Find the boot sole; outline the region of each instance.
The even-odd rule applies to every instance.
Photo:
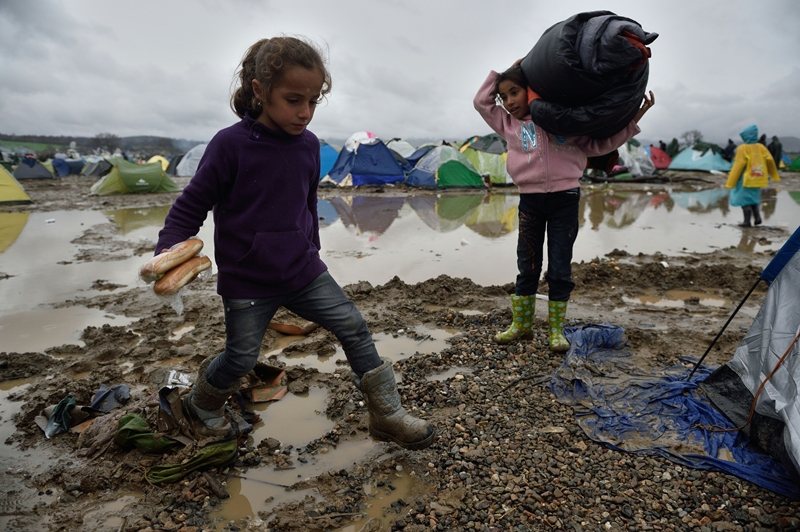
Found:
[[[372,437],[377,440],[387,442],[392,442],[405,449],[410,450],[420,450],[426,448],[432,444],[435,439],[436,433],[436,429],[434,428],[430,436],[418,442],[412,442],[408,443],[397,439],[389,434],[378,431],[370,427],[369,432]]]

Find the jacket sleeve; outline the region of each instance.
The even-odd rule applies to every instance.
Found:
[[[732,190],[736,185],[744,170],[746,165],[746,157],[744,153],[745,150],[737,148],[735,154],[733,165],[729,172],[727,181],[725,187]]]
[[[165,220],[165,224],[159,233],[155,254],[189,238],[197,235],[209,212],[219,201],[229,188],[236,173],[235,162],[231,159],[229,151],[213,138],[209,143],[198,165],[196,173],[172,206]]]
[[[500,106],[496,105],[496,99],[495,86],[498,75],[495,71],[490,71],[488,76],[481,86],[473,100],[474,107],[489,126],[499,135],[504,136],[504,125],[509,119],[510,115]]]
[[[636,122],[632,120],[624,129],[609,138],[603,139],[595,139],[588,136],[580,136],[575,138],[575,144],[584,152],[587,157],[594,157],[607,154],[613,151],[622,145],[641,131]]]

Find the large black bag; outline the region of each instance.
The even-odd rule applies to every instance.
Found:
[[[607,138],[624,129],[633,118],[641,104],[647,86],[649,71],[649,46],[657,37],[658,33],[646,33],[637,22],[608,11],[596,11],[577,14],[548,28],[521,62],[521,68],[528,84],[542,98],[531,101],[530,108],[533,121],[551,134],[570,136],[587,135],[595,138]]]

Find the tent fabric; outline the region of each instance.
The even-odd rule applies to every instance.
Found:
[[[320,140],[320,179],[325,178],[337,160],[339,153],[337,149],[323,140]]]
[[[488,175],[491,184],[496,185],[513,184],[511,178],[506,169],[507,145],[504,139],[495,132],[481,137],[477,136],[471,138],[463,144],[460,150],[473,165],[478,173],[483,176]]]
[[[559,402],[573,407],[578,425],[591,439],[619,451],[662,457],[684,466],[700,469],[722,471],[740,477],[792,499],[800,499],[800,492],[789,471],[780,462],[753,446],[742,432],[713,430],[714,427],[733,428],[732,424],[699,389],[699,384],[710,372],[710,368],[700,367],[688,381],[689,365],[679,364],[652,374],[637,368],[621,327],[609,324],[589,324],[582,327],[567,327],[564,332],[571,345],[564,361],[554,375],[549,387]]]
[[[64,177],[70,175],[79,175],[86,162],[82,159],[77,159],[55,158],[52,162],[55,171],[59,177]]]
[[[458,150],[450,146],[439,146],[427,153],[415,166],[406,179],[406,184],[414,186],[435,187],[485,187],[483,180],[469,160]]]
[[[162,168],[165,172],[169,166],[169,161],[164,157],[160,155],[155,155],[148,159],[147,163],[151,163],[158,162],[162,165]]]
[[[26,212],[11,212],[9,213],[0,213],[0,253],[2,253],[12,245],[22,232],[28,220],[30,213]]]
[[[411,156],[416,150],[416,149],[412,144],[405,140],[398,138],[394,138],[386,142],[386,146],[390,149],[396,152],[404,158]]]
[[[795,171],[800,172],[800,156],[799,156],[788,166],[787,170],[790,171]]]
[[[670,170],[701,171],[709,172],[713,171],[728,172],[732,167],[732,163],[723,159],[721,155],[709,149],[702,152],[691,147],[687,147],[677,154],[672,160],[668,168]]]
[[[107,161],[114,167],[104,177],[94,183],[90,190],[90,195],[106,195],[136,193],[150,193],[175,192],[181,189],[167,176],[159,162],[144,164],[135,164],[118,157],[113,157]]]
[[[800,342],[792,344],[800,331],[800,300],[797,295],[797,288],[800,284],[800,229],[799,227],[759,276],[769,283],[769,288],[755,319],[735,351],[731,360],[707,379],[708,385],[704,389],[720,409],[737,425],[743,424],[760,387],[764,383],[762,391],[758,394],[755,413],[770,422],[753,423],[747,427],[749,434],[758,444],[769,448],[771,455],[783,459],[783,464],[793,472],[795,480],[800,482],[800,401],[797,391],[800,381]],[[776,366],[777,370],[768,381],[764,382]],[[785,353],[787,357],[781,365],[777,365]],[[733,389],[733,394],[725,392]]]
[[[355,145],[355,151],[346,147],[340,152],[335,163],[329,172],[327,177],[340,186],[381,185],[401,182],[405,179],[405,175],[392,153],[380,139],[376,139],[369,144],[359,143]]]
[[[196,172],[198,166],[207,146],[206,142],[195,146],[185,153],[176,167],[176,176],[189,177],[193,177]]]
[[[50,171],[38,160],[29,158],[21,162],[13,172],[13,176],[17,179],[54,179],[55,177],[54,173]]]
[[[659,34],[644,32],[640,24],[631,19],[619,16],[609,11],[594,11],[577,14],[548,28],[521,62],[520,66],[530,87],[542,97],[530,103],[532,121],[552,134],[568,136],[586,135],[596,138],[608,138],[624,129],[633,118],[642,102],[649,76],[649,50],[645,47],[655,40]],[[634,36],[640,46],[636,46],[622,34],[623,30]]]
[[[100,159],[88,162],[83,168],[81,172],[81,175],[93,177],[101,177],[107,174],[114,166],[106,158],[100,158]]]
[[[649,152],[650,157],[656,169],[664,169],[668,168],[671,162],[671,159],[667,153],[659,148],[651,146]]]
[[[0,204],[32,203],[32,201],[19,182],[15,179],[13,175],[4,168],[0,166]]]
[[[172,157],[166,170],[167,175],[172,177],[176,176],[177,169],[177,165],[179,164],[185,154],[181,153],[176,155]]]

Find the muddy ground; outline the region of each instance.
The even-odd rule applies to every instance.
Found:
[[[383,460],[370,461],[300,482],[295,488],[315,488],[320,498],[278,507],[272,514],[233,524],[209,522],[208,511],[217,503],[213,483],[253,468],[287,467],[293,456],[276,452],[276,440],[245,441],[236,467],[211,470],[212,482],[195,472],[178,484],[152,486],[143,478],[144,467],[179,462],[182,455],[148,455],[107,444],[98,428],[46,439],[33,420],[43,408],[70,394],[85,406],[102,383],[128,383],[133,395],[125,410],[145,411],[150,421],[156,418],[152,398],[173,368],[193,376],[200,361],[224,348],[224,321],[214,279],[196,281],[183,295],[185,310],[180,316],[165,302],[152,298],[146,286],[120,287],[97,278],[95,285],[104,295],[61,302],[62,307],[81,305],[136,319],[129,327],[86,328],[80,345],[63,345],[41,353],[0,353],[0,380],[33,379],[24,392],[10,398],[24,403],[14,421],[17,431],[3,444],[38,457],[35,471],[22,467],[0,472],[4,485],[0,506],[9,530],[87,531],[86,512],[100,501],[114,501],[134,492],[138,496],[116,510],[118,530],[191,530],[216,529],[332,530],[345,526],[366,500],[363,485],[390,482],[399,467],[421,479],[421,487],[402,506],[391,508],[381,524],[373,521],[364,530],[429,530],[538,529],[592,530],[601,525],[590,517],[604,505],[609,529],[680,529],[681,519],[648,507],[629,516],[621,504],[591,498],[585,502],[550,488],[533,470],[501,507],[491,491],[454,483],[447,454],[474,421],[454,421],[462,411],[491,411],[498,396],[495,414],[506,420],[527,411],[508,409],[508,403],[529,405],[532,396],[551,404],[552,393],[531,381],[518,389],[504,390],[517,377],[549,373],[562,359],[546,350],[543,304],[536,312],[537,338],[502,348],[492,345],[491,335],[508,323],[511,285],[479,286],[467,279],[449,278],[444,270],[442,276],[412,285],[396,277],[381,287],[364,282],[344,287],[376,333],[407,334],[420,324],[456,332],[446,352],[424,353],[397,363],[404,376],[400,389],[407,406],[415,405],[438,427],[439,441],[426,451],[406,452],[388,445]],[[607,321],[624,327],[640,366],[654,368],[676,364],[681,357],[700,357],[773,253],[744,253],[734,248],[670,258],[659,254],[633,256],[618,250],[573,267],[576,286],[568,313],[570,325]],[[335,428],[305,448],[310,455],[348,440],[367,438],[364,409],[343,366],[334,374],[289,370],[287,380],[299,389],[311,384],[329,390],[326,415],[336,423]],[[72,176],[60,180],[23,183],[34,204],[1,208],[5,212],[119,208],[170,204],[177,194],[95,197],[87,194],[94,179]],[[110,224],[88,228],[78,242],[78,261],[115,261],[124,248],[146,260],[151,255],[153,242],[126,242]],[[568,410],[551,407],[567,428],[564,436],[549,434],[546,449],[590,448],[613,464],[625,463],[625,454],[609,451],[579,433]],[[709,364],[725,363],[743,336],[766,291],[762,284],[746,303],[752,314],[739,313],[708,357]],[[681,308],[665,308],[635,302],[644,296],[659,298],[674,290],[706,294],[729,302],[722,309],[702,304],[696,295],[687,296]],[[449,379],[450,395],[441,391],[442,383],[423,378],[457,365],[471,370],[481,390],[457,389]],[[773,501],[763,513],[785,508],[782,517],[797,512],[796,504],[722,473],[726,484],[745,485],[752,497]],[[298,349],[329,355],[336,338],[318,329]],[[699,523],[735,521],[735,516],[711,514],[688,501],[683,509]],[[786,240],[786,231],[766,227],[742,230],[762,242]],[[389,187],[357,191],[361,194],[413,194],[421,192]],[[779,188],[800,191],[800,178],[785,173]],[[268,352],[282,335],[269,330],[262,347]],[[561,508],[570,505],[585,508],[583,516],[572,519]],[[353,193],[336,189],[320,189],[321,198]],[[170,335],[188,324],[195,327],[173,342]],[[723,176],[697,176],[721,184]],[[115,411],[104,423],[114,422],[121,412]],[[536,410],[527,406],[535,428]]]

